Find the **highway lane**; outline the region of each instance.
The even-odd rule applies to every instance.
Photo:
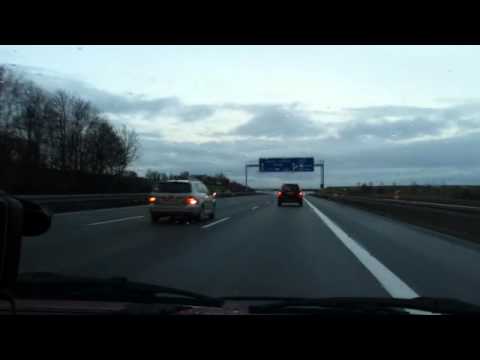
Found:
[[[422,296],[453,297],[480,304],[480,244],[467,241],[419,227],[394,220],[345,205],[317,198],[311,198],[312,202],[334,221],[345,231],[360,242],[362,246],[373,254],[393,272],[401,278],[413,289]]]
[[[49,232],[39,237],[24,238],[21,265],[21,271],[48,271],[70,273],[80,267],[83,274],[90,269],[82,269],[83,265],[94,259],[100,258],[138,247],[152,239],[156,242],[159,237],[163,239],[163,245],[167,246],[172,240],[185,239],[198,231],[200,227],[209,223],[188,225],[174,224],[169,224],[162,220],[159,224],[151,225],[147,206],[135,206],[137,207],[118,208],[55,214],[52,221],[52,226]],[[215,221],[236,214],[240,216],[252,208],[266,203],[270,198],[260,195],[244,197],[218,199],[216,217]],[[176,241],[173,245],[185,243]],[[169,255],[169,247],[164,254]],[[113,262],[107,259],[106,264]]]
[[[78,275],[103,277],[126,276],[131,279],[188,289],[215,296],[236,296],[240,295],[325,297],[330,296],[430,296],[453,297],[480,304],[479,278],[480,270],[480,246],[333,202],[309,196],[303,207],[289,206],[277,207],[274,194],[218,199],[217,218],[213,221],[186,225],[165,223],[150,224],[146,207],[117,208],[56,215],[50,232],[38,238],[25,238],[20,271],[50,271]]]

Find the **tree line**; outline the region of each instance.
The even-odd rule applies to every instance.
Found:
[[[211,175],[190,175],[190,173],[186,171],[182,172],[179,174],[168,174],[160,172],[156,170],[148,169],[146,172],[145,177],[152,186],[153,189],[161,182],[169,180],[190,179],[194,179],[202,181],[209,189],[210,191],[225,192],[232,192],[232,193],[248,191],[252,191],[252,189],[232,180],[231,180],[222,173]]]
[[[147,171],[145,177],[138,177],[136,173],[127,169],[138,157],[140,149],[138,136],[135,131],[124,126],[114,126],[109,119],[88,101],[61,90],[50,92],[23,78],[9,67],[0,64],[0,190],[16,193],[76,193],[147,192],[160,181],[191,178],[187,171],[177,174],[167,174],[152,170]],[[243,185],[231,181],[221,173],[214,176],[198,175],[194,176],[213,189],[235,192],[245,191]]]
[[[33,83],[23,79],[7,67],[0,65],[0,167],[7,168],[14,166],[34,169],[45,168],[63,171],[76,171],[94,174],[105,174],[116,175],[123,174],[127,168],[138,156],[139,144],[137,134],[125,126],[117,128],[89,102],[60,90],[53,93],[46,91]]]

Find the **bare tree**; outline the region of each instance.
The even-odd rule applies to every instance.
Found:
[[[123,148],[124,159],[123,161],[126,169],[131,163],[138,159],[139,155],[140,148],[140,144],[138,136],[134,129],[130,129],[125,125],[123,125],[118,132]]]
[[[152,186],[156,186],[158,183],[162,181],[161,173],[155,170],[148,169],[146,173],[145,178],[149,181]]]
[[[13,120],[19,114],[20,110],[22,84],[17,76],[4,67],[0,67],[0,127],[4,130],[10,130]]]
[[[90,103],[81,99],[74,99],[72,105],[72,119],[71,124],[68,130],[68,148],[69,160],[72,169],[79,171],[84,170],[85,164],[85,155],[86,151],[84,139],[87,130],[97,116],[96,110],[92,107]]]
[[[86,161],[88,164],[88,171],[95,174],[111,174],[115,172],[117,162],[119,157],[123,157],[123,154],[118,153],[122,151],[120,143],[111,125],[104,119],[100,118],[96,118],[88,129],[85,138],[86,149],[88,147],[88,152],[86,155]]]
[[[41,115],[46,98],[45,94],[37,87],[32,84],[34,83],[23,82],[14,74],[4,67],[0,67],[0,163],[4,165],[8,164],[21,163],[28,166],[38,166],[41,161],[41,155],[40,144],[43,139],[43,125],[41,119]]]
[[[6,67],[0,65],[0,166],[20,166],[35,170],[44,167],[66,173],[77,171],[99,175],[104,174],[123,176],[126,169],[139,157],[140,143],[135,131],[124,126],[119,129],[114,128],[106,117],[100,116],[98,111],[88,102],[61,91],[51,93],[40,88],[34,84],[23,80]]]
[[[42,90],[31,83],[27,83],[23,89],[22,94],[22,101],[21,112],[14,120],[14,126],[18,137],[24,141],[24,146],[22,155],[22,161],[25,165],[37,168],[43,165],[42,149],[46,144],[46,129],[45,125],[46,121],[45,113],[48,100],[47,94]]]
[[[50,101],[49,107],[48,108],[49,112],[48,116],[49,120],[49,132],[50,146],[52,151],[51,154],[51,164],[53,167],[63,171],[67,171],[67,128],[69,119],[69,115],[71,103],[71,99],[64,91],[57,91]]]

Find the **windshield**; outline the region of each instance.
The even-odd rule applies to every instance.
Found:
[[[298,191],[300,190],[298,185],[294,184],[286,184],[282,186],[282,191]]]
[[[416,298],[421,296],[452,298],[480,305],[480,101],[478,97],[480,46],[375,46],[331,45],[313,46],[68,45],[42,46],[0,45],[0,190],[36,202],[53,213],[52,224],[48,233],[23,239],[19,274],[46,272],[68,276],[104,279],[123,276],[133,281],[186,290],[214,297],[262,296],[316,299],[334,297]]]
[[[191,192],[191,184],[189,183],[175,182],[167,182],[163,183],[159,183],[155,188],[156,191],[162,193],[186,193]]]

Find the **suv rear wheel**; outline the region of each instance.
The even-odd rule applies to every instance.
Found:
[[[157,215],[151,214],[150,213],[151,223],[157,223],[159,218]]]
[[[211,213],[210,213],[208,217],[210,219],[208,220],[213,220],[215,217],[215,209],[213,209]]]
[[[205,220],[205,211],[203,207],[201,207],[199,214],[195,216],[194,217],[195,220],[200,222],[204,220]]]

